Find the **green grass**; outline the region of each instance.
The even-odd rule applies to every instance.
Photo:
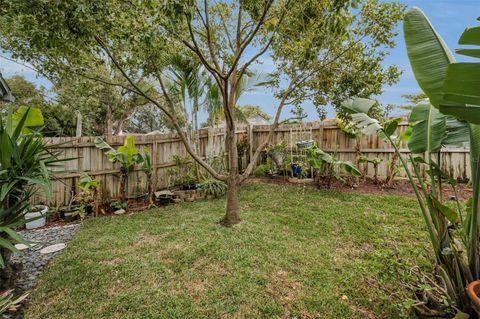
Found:
[[[401,289],[394,274],[399,270],[397,264],[399,260],[427,265],[427,237],[414,199],[392,196],[378,196],[310,189],[300,187],[250,184],[241,188],[241,224],[229,229],[222,227],[215,223],[222,217],[225,199],[180,204],[126,216],[100,218],[86,221],[62,255],[51,263],[31,296],[25,318],[336,318],[400,318],[406,307],[395,296],[408,296],[409,292]],[[393,296],[378,285],[393,289]]]

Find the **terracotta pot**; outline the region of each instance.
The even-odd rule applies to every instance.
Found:
[[[467,289],[467,294],[471,301],[472,301],[472,305],[476,312],[480,314],[480,297],[479,299],[480,291],[480,280],[476,280],[468,284]]]

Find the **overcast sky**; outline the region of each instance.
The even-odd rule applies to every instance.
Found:
[[[475,20],[480,14],[480,0],[405,0],[401,1],[410,7],[416,6],[422,9],[427,15],[434,26],[445,40],[449,47],[453,50],[458,47],[457,42],[460,35],[467,26],[472,26],[479,22]],[[390,56],[385,60],[385,65],[397,64],[404,72],[400,80],[396,85],[389,87],[384,87],[384,93],[377,97],[383,104],[401,104],[405,102],[401,96],[404,94],[414,94],[420,92],[410,68],[403,39],[401,32],[397,39],[397,47],[390,51]],[[22,74],[29,80],[34,82],[39,85],[50,87],[48,80],[37,76],[35,72],[25,67],[0,58],[0,68],[5,78],[17,74]],[[273,114],[277,102],[273,97],[270,90],[263,89],[246,94],[239,101],[240,104],[250,104],[259,105],[268,113]],[[267,71],[273,67],[272,60],[266,55],[262,60],[262,65],[256,68]],[[306,104],[304,106],[309,116],[309,120],[314,120],[318,118],[312,105]],[[290,116],[288,110],[284,110],[283,118]],[[329,116],[332,116],[333,111],[329,107]],[[456,56],[458,60],[466,60],[460,56]]]

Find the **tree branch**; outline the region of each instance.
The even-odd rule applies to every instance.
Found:
[[[218,59],[215,53],[211,35],[211,30],[210,26],[208,8],[208,4],[207,0],[204,0],[205,20],[204,24],[206,29],[206,38],[209,51],[212,59],[216,68],[221,72],[222,70],[218,61]],[[202,15],[199,12],[200,16]]]
[[[216,75],[220,77],[220,78],[224,78],[224,76],[221,71],[222,70],[216,69],[216,65],[212,66],[206,59],[197,43],[196,39],[191,23],[190,19],[186,14],[187,23],[190,36],[193,44],[191,44],[187,41],[186,40],[182,40],[183,43],[200,58],[206,69],[210,71],[214,76]]]
[[[261,17],[259,21],[253,31],[247,37],[243,42],[240,40],[240,48],[237,47],[237,52],[234,59],[231,67],[229,71],[227,72],[226,77],[227,79],[236,69],[236,67],[243,53],[246,48],[251,42],[256,35],[263,24],[264,24],[265,18],[270,8],[273,3],[273,0],[269,0],[265,7]],[[237,44],[239,39],[241,39],[241,35],[238,30],[238,24],[237,27]],[[241,12],[240,10],[239,14],[240,16]]]
[[[258,146],[250,162],[244,172],[241,176],[239,180],[240,183],[244,181],[251,174],[260,154],[270,141],[275,131],[278,126],[279,119],[283,108],[286,104],[286,101],[289,95],[303,83],[309,79],[312,75],[318,72],[322,69],[333,63],[341,57],[353,47],[350,45],[341,52],[334,58],[326,63],[322,65],[318,68],[310,72],[299,80],[292,80],[289,85],[287,89],[284,93],[278,107],[275,118],[274,122],[271,126],[268,134],[266,139]],[[357,43],[365,37],[361,37],[353,43]]]
[[[113,63],[121,73],[134,89],[135,90],[129,89],[129,90],[142,96],[154,104],[162,110],[172,122],[174,126],[188,153],[205,169],[215,178],[219,180],[226,181],[227,177],[218,173],[206,162],[197,154],[193,150],[186,137],[185,137],[176,117],[166,109],[166,108],[140,89],[128,75],[111,53],[102,40],[97,36],[95,36],[95,39],[109,57]],[[172,110],[174,109],[173,102],[168,94],[160,77],[159,80],[162,91],[163,92],[168,103],[172,106]]]
[[[283,20],[287,11],[288,5],[289,7],[290,0],[288,0],[285,5],[279,20],[270,38],[265,46],[256,54],[248,61],[241,67],[238,78],[241,78],[251,64],[255,61],[267,51],[273,41],[273,40],[275,36],[278,31],[279,27]]]
[[[292,81],[287,89],[284,93],[278,107],[273,124],[271,126],[266,139],[261,143],[260,143],[252,157],[247,167],[244,172],[239,178],[239,183],[241,183],[252,173],[254,166],[255,166],[259,156],[264,148],[265,148],[271,139],[275,131],[278,126],[282,110],[285,105],[285,102],[288,97],[293,91],[294,81]]]

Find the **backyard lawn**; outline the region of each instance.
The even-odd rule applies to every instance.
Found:
[[[427,235],[415,199],[405,197],[365,195],[353,192],[348,193],[291,186],[249,184],[242,187],[240,193],[242,222],[231,229],[215,224],[224,214],[224,199],[185,203],[126,216],[98,218],[86,221],[63,254],[51,263],[31,295],[25,318],[337,318],[398,318],[405,315],[407,306],[394,297],[410,296],[397,284],[395,273],[401,270],[397,262],[426,264]]]

